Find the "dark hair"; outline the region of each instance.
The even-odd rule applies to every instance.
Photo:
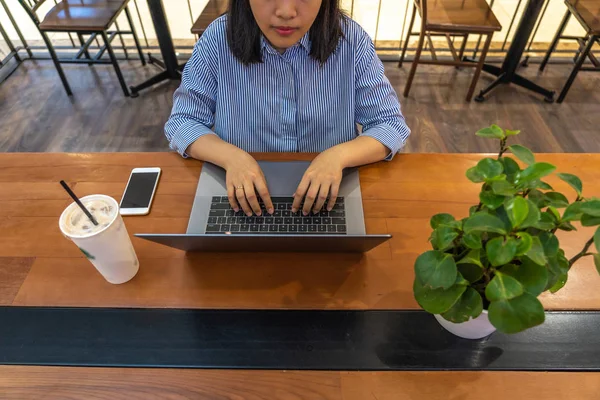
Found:
[[[227,36],[228,44],[234,56],[245,65],[262,62],[261,47],[261,31],[253,15],[249,0],[230,0],[227,24]],[[340,8],[339,0],[322,0],[322,4],[318,14],[309,31],[309,36],[311,43],[310,56],[323,65],[335,50],[339,42],[343,37],[342,24],[346,17]]]

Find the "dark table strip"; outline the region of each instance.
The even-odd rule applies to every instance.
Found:
[[[0,364],[129,367],[151,367],[342,370],[520,370],[543,371],[600,371],[600,312],[548,312],[543,325],[519,334],[505,335],[497,332],[482,340],[464,340],[447,333],[430,314],[420,311],[319,311],[144,309],[70,308],[0,307]]]

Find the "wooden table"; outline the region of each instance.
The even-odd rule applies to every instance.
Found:
[[[101,192],[119,199],[132,167],[161,166],[163,174],[150,216],[125,218],[129,232],[185,232],[200,171],[201,162],[181,159],[178,155],[163,153],[113,154],[0,154],[0,305],[18,306],[29,305],[48,306],[312,309],[418,309],[412,294],[413,264],[418,254],[428,248],[429,216],[439,212],[449,212],[459,217],[467,214],[469,206],[477,201],[478,187],[467,180],[463,172],[478,161],[482,155],[418,154],[400,155],[392,162],[363,167],[361,176],[367,232],[393,234],[393,240],[361,257],[349,255],[295,255],[285,268],[276,267],[277,254],[190,254],[132,238],[141,263],[140,273],[128,284],[117,286],[106,283],[70,241],[63,238],[58,229],[58,216],[70,202],[57,181],[64,178],[80,196]],[[459,399],[554,398],[593,399],[600,393],[600,376],[592,373],[463,372],[334,372],[83,368],[17,366],[0,366],[0,398],[83,398],[98,397],[132,399],[166,398],[321,399]],[[572,272],[565,288],[556,295],[543,295],[542,300],[547,309],[600,309],[600,278],[589,260],[583,260]],[[600,196],[600,155],[560,155],[539,155],[538,160],[555,163],[561,171],[579,175],[584,183],[585,196]],[[591,231],[586,229],[566,237],[561,234],[561,243],[569,255],[577,252]],[[256,155],[260,159],[308,159],[311,155]],[[548,179],[557,190],[571,193],[565,184],[555,179]]]

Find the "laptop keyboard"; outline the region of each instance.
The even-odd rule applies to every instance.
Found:
[[[268,214],[262,201],[260,203],[263,215],[247,217],[242,210],[236,212],[232,209],[226,196],[217,196],[212,198],[212,201],[205,233],[242,234],[332,234],[346,234],[347,229],[345,215],[345,207],[344,198],[338,198],[332,211],[323,210],[317,213],[312,213],[307,216],[303,216],[302,212],[292,213],[293,197],[271,197],[275,210],[273,215]]]

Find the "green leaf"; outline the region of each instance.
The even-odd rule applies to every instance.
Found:
[[[594,217],[587,214],[585,214],[581,216],[581,225],[587,227],[600,225],[600,217]]]
[[[561,218],[559,211],[555,207],[551,206],[549,206],[547,211],[553,218],[557,223]]]
[[[549,232],[543,232],[538,236],[543,247],[545,255],[548,257],[553,257],[558,254],[559,246],[559,242],[557,237],[553,234]]]
[[[464,231],[468,234],[474,232],[491,232],[503,234],[507,233],[506,227],[503,221],[497,217],[483,212],[478,212],[473,215],[466,220],[464,224]]]
[[[535,158],[533,153],[527,148],[523,146],[519,145],[511,145],[513,146],[509,146],[509,148],[514,155],[520,160],[525,163],[525,164],[530,165],[535,163]]]
[[[553,191],[554,190],[552,186],[545,182],[541,181],[536,181],[536,186],[537,188],[549,191]]]
[[[582,213],[587,214],[591,216],[598,217],[600,217],[600,200],[589,200],[584,202],[583,202],[580,209]]]
[[[504,172],[507,176],[507,178],[511,183],[514,182],[515,175],[522,171],[521,170],[520,166],[513,159],[509,157],[503,157],[501,160],[504,166]]]
[[[544,212],[543,214],[542,212],[539,221],[532,225],[534,227],[541,230],[551,230],[555,228],[556,224],[556,223],[552,215],[548,213]]]
[[[525,199],[528,205],[528,212],[527,216],[523,222],[518,226],[522,229],[529,227],[536,226],[538,222],[541,218],[541,214],[539,210],[531,200]]]
[[[415,274],[417,278],[424,287],[433,289],[440,288],[447,289],[453,285],[456,279],[457,271],[456,264],[451,255],[445,254],[439,251],[426,251],[418,257],[415,264]]]
[[[542,208],[546,207],[549,203],[549,202],[546,198],[544,193],[536,189],[532,189],[527,196],[530,201],[535,204],[538,208]]]
[[[499,331],[507,334],[520,332],[529,328],[542,324],[545,319],[544,309],[540,301],[534,296],[528,293],[524,293],[520,296],[509,300],[504,300],[492,302],[488,308],[490,321]]]
[[[430,225],[432,229],[436,229],[441,225],[452,226],[452,223],[456,222],[455,218],[451,215],[446,213],[441,213],[433,216],[430,221]]]
[[[478,281],[482,278],[484,269],[479,266],[474,264],[458,264],[457,267],[459,272],[468,282],[473,283]]]
[[[482,191],[479,196],[481,203],[490,209],[494,210],[499,207],[504,203],[505,197],[503,196],[497,195],[489,191]],[[502,182],[501,180],[497,182]]]
[[[555,293],[559,291],[562,287],[564,287],[567,282],[568,278],[568,274],[565,273],[558,276],[558,278],[553,286],[549,288],[549,291],[554,294]]]
[[[522,131],[518,130],[509,130],[507,129],[505,130],[506,136],[512,136],[517,135]]]
[[[594,254],[593,257],[595,265],[596,268],[598,273],[600,274],[600,254]]]
[[[486,180],[495,178],[502,174],[503,170],[503,164],[496,160],[489,158],[484,158],[478,162],[476,167],[479,174]]]
[[[477,136],[486,138],[503,139],[506,137],[503,130],[498,126],[494,124],[487,128],[482,129],[476,132]]]
[[[512,238],[508,238],[506,241],[502,236],[489,240],[486,246],[486,251],[487,257],[489,261],[492,266],[500,266],[509,263],[516,256],[518,244],[516,240]]]
[[[529,293],[536,297],[544,291],[548,281],[548,272],[546,268],[527,259],[522,261],[522,264],[518,266],[511,264],[501,268],[501,272],[514,278],[521,283],[525,292]]]
[[[492,302],[502,300],[508,300],[519,296],[524,293],[523,285],[518,280],[511,276],[502,273],[498,271],[494,277],[489,283],[486,288],[485,293],[487,299]]]
[[[480,250],[471,250],[467,255],[460,260],[456,262],[457,266],[459,264],[473,264],[477,265],[483,269],[483,265],[481,261],[481,254]]]
[[[599,226],[595,233],[593,238],[596,249],[599,254],[600,252],[600,228]]]
[[[426,311],[433,314],[441,314],[449,310],[458,300],[468,287],[464,285],[454,285],[446,290],[440,288],[436,289],[432,289],[422,286],[418,279],[415,279],[413,286],[414,296],[419,305]]]
[[[462,239],[466,246],[471,249],[480,249],[483,247],[482,242],[481,235],[477,232],[473,232],[468,234],[464,234]]]
[[[469,168],[466,172],[466,175],[468,179],[475,183],[480,183],[485,181],[485,179],[476,167],[471,167],[473,168]]]
[[[582,183],[580,179],[576,176],[571,174],[565,173],[558,173],[557,176],[562,180],[568,184],[575,190],[579,197],[582,193]]]
[[[512,227],[516,228],[525,221],[529,213],[529,205],[526,199],[522,197],[518,196],[508,200],[505,206],[506,211],[509,218],[511,222]]]
[[[546,255],[545,257],[544,249],[540,240],[536,235],[532,239],[532,245],[530,250],[525,255],[534,262],[539,265],[545,266],[547,262]]]
[[[569,202],[567,198],[562,194],[557,192],[547,192],[549,193],[545,193],[546,198],[548,199],[550,203],[549,204],[557,208],[564,208],[568,206]]]
[[[565,231],[576,231],[577,229],[574,225],[569,222],[561,222],[559,226],[558,225],[558,229]],[[586,225],[584,225],[582,221],[582,225],[584,226],[588,226]],[[600,219],[599,218],[598,223],[600,223]]]
[[[533,240],[531,235],[525,232],[519,232],[516,234],[519,238],[517,247],[517,251],[516,255],[519,256],[524,255],[530,250],[532,246]]]
[[[461,273],[457,273],[457,275],[454,286],[455,285],[467,286],[469,285],[469,281],[464,278]]]
[[[531,165],[521,172],[518,177],[516,183],[528,182],[532,181],[537,180],[552,173],[556,168],[554,165],[543,162],[535,163]]]
[[[578,201],[573,203],[568,206],[563,214],[562,219],[562,221],[570,222],[571,221],[577,221],[581,219],[583,214],[581,210],[582,205],[583,203]]]
[[[549,272],[557,276],[568,273],[569,269],[569,260],[564,257],[558,254],[547,258],[547,264]]]
[[[449,321],[456,323],[460,323],[468,321],[469,319],[478,317],[483,312],[483,302],[480,294],[474,289],[469,286],[459,299],[449,310],[442,314],[442,317]]]
[[[451,246],[453,242],[459,235],[454,229],[447,226],[440,226],[434,230],[432,234],[430,239],[434,249],[438,250],[443,251],[447,249]]]
[[[498,181],[493,181],[491,184],[492,192],[497,195],[507,196],[511,196],[515,194],[517,190],[511,183],[505,180],[500,180]]]

